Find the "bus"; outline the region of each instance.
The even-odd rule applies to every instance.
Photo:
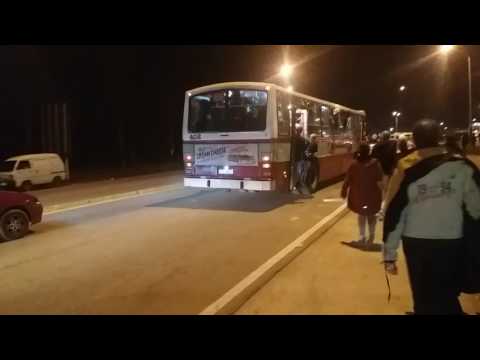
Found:
[[[185,187],[213,189],[235,189],[239,190],[288,192],[293,190],[294,186],[292,179],[294,164],[292,160],[292,139],[296,126],[303,128],[302,135],[308,140],[312,134],[317,135],[318,152],[314,156],[319,165],[315,167],[313,176],[309,176],[312,188],[316,189],[317,183],[343,176],[353,160],[353,153],[366,135],[366,115],[364,111],[351,109],[344,106],[295,92],[273,84],[258,82],[230,82],[210,85],[186,91],[185,95],[182,138],[183,136],[184,183]]]

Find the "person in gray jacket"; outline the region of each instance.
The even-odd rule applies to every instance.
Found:
[[[464,210],[474,219],[480,219],[480,189],[473,176],[478,170],[471,162],[457,155],[447,154],[444,148],[438,146],[441,130],[434,120],[421,120],[414,125],[413,135],[417,150],[399,161],[390,182],[386,197],[386,210],[384,224],[384,236],[383,258],[386,271],[392,274],[396,274],[397,249],[402,241],[413,298],[415,314],[463,314],[458,298],[460,294],[460,275],[464,254],[462,246],[464,214]]]

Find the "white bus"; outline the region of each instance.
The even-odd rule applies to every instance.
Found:
[[[309,139],[311,134],[317,134],[318,152],[314,155],[319,164],[310,180],[313,188],[321,181],[332,179],[343,175],[353,159],[353,153],[365,135],[366,127],[365,112],[351,109],[337,104],[288,90],[273,84],[252,82],[233,82],[215,84],[187,91],[185,95],[183,126],[184,185],[188,187],[233,189],[263,191],[290,191],[294,188],[291,180],[292,166],[292,138],[296,124],[300,124],[303,129],[302,136]]]

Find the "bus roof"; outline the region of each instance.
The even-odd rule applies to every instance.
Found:
[[[232,87],[236,88],[237,87],[265,88],[267,90],[274,88],[281,91],[292,94],[305,99],[318,102],[325,105],[340,109],[340,110],[349,111],[355,113],[359,115],[366,115],[365,111],[352,109],[338,104],[317,98],[293,91],[289,91],[288,89],[282,87],[275,84],[262,82],[227,82],[223,83],[218,83],[205,86],[193,89],[186,91],[189,96],[201,93],[212,90],[225,88]]]

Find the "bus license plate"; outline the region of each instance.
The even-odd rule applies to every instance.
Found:
[[[223,167],[225,168],[220,168],[218,169],[218,173],[222,175],[233,175],[233,168],[227,168]]]

